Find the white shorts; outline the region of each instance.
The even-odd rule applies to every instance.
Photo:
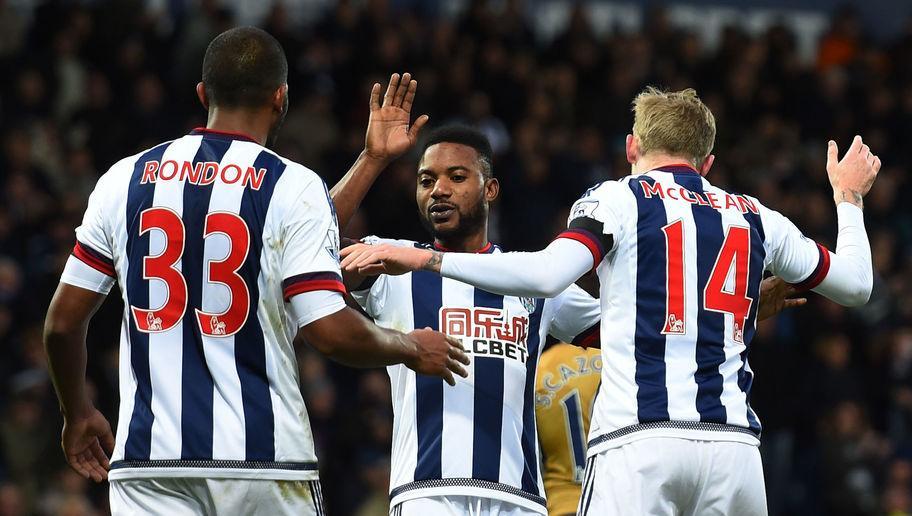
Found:
[[[473,496],[433,496],[403,501],[390,509],[390,516],[532,516],[541,516],[542,512],[534,511],[509,502],[489,498]]]
[[[655,437],[638,440],[600,453],[588,459],[578,512],[579,516],[652,515],[720,515],[767,516],[766,494],[760,455],[757,446],[743,443],[718,441],[700,441],[678,438]]]
[[[112,516],[141,515],[181,516],[188,515],[290,515],[323,516],[324,512],[319,481],[256,480],[246,479],[163,478],[114,480],[110,482],[110,506]]]

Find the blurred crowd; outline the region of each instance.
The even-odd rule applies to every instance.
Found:
[[[291,107],[276,151],[317,170],[331,186],[346,170],[362,147],[370,83],[384,82],[392,71],[411,71],[420,82],[414,114],[428,113],[432,125],[455,120],[481,127],[494,143],[503,196],[494,208],[493,239],[508,249],[531,249],[547,243],[565,221],[567,208],[590,183],[628,174],[622,144],[631,124],[630,101],[643,86],[695,87],[717,116],[718,134],[711,180],[718,186],[755,195],[793,219],[810,236],[832,247],[835,241],[835,215],[824,171],[826,139],[834,139],[844,148],[858,132],[883,159],[884,167],[865,205],[877,275],[871,303],[849,311],[815,296],[808,304],[762,325],[750,357],[756,376],[752,403],[764,422],[763,450],[771,515],[911,514],[912,506],[912,203],[903,200],[912,153],[905,131],[912,125],[912,27],[889,41],[874,44],[851,9],[835,13],[811,63],[797,56],[794,33],[776,23],[758,35],[726,27],[716,48],[706,48],[699,35],[676,27],[661,8],[648,12],[640,32],[595,31],[584,8],[575,8],[564,30],[545,42],[533,30],[519,1],[507,1],[495,10],[482,0],[473,1],[453,20],[420,11],[396,11],[382,1],[340,2],[306,24],[294,24],[279,4],[259,23],[281,41],[289,58]],[[73,231],[97,178],[117,159],[205,124],[205,113],[193,95],[208,40],[235,23],[234,12],[216,1],[164,2],[171,10],[151,10],[139,0],[93,2],[47,1],[28,13],[0,1],[0,303],[0,516],[106,514],[106,487],[88,483],[66,467],[59,445],[60,416],[46,370],[41,340],[44,313],[74,239]],[[386,515],[392,419],[388,379],[382,370],[359,371],[338,367],[303,347],[300,355],[301,379],[321,460],[321,476],[330,515]],[[377,184],[347,233],[354,238],[369,234],[426,240],[414,209],[414,155],[395,162]],[[97,405],[115,421],[120,299],[113,294],[99,312],[89,333],[90,375]]]

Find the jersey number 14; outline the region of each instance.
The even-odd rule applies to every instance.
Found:
[[[733,329],[731,337],[735,342],[743,343],[743,334],[753,299],[747,295],[750,260],[750,229],[742,226],[730,226],[727,232],[725,238],[703,291],[703,309],[716,312],[733,314]],[[688,319],[685,308],[686,293],[684,249],[684,224],[681,219],[662,227],[666,242],[667,254],[666,258],[667,270],[666,311],[665,324],[661,334],[682,335],[687,332]],[[726,290],[726,281],[734,268],[732,287]]]

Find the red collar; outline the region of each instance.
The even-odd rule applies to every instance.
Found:
[[[489,241],[485,246],[473,252],[479,254],[484,254],[489,253],[493,251],[493,244]],[[438,244],[434,241],[433,246],[436,250],[444,252],[453,252],[453,251]]]
[[[259,144],[259,142],[247,134],[235,132],[224,131],[203,127],[197,127],[192,130],[190,134],[204,134],[221,136],[233,139],[242,139]]]

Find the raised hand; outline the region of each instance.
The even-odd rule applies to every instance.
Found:
[[[97,409],[91,408],[84,416],[69,418],[65,418],[62,434],[62,447],[69,465],[82,476],[100,482],[107,479],[107,472],[110,467],[108,457],[113,452],[114,444],[114,437],[109,423]]]
[[[412,79],[410,73],[405,73],[401,76],[397,73],[393,73],[381,104],[380,99],[381,84],[375,83],[372,88],[370,98],[370,116],[365,141],[365,152],[369,157],[385,162],[390,162],[404,153],[416,143],[419,132],[429,119],[428,115],[421,115],[410,127],[410,115],[417,88],[417,81]]]
[[[867,145],[863,143],[862,137],[856,135],[850,147],[842,159],[838,161],[838,148],[836,142],[831,140],[828,143],[826,168],[829,180],[834,191],[834,201],[838,204],[842,202],[849,202],[863,209],[863,198],[869,191],[881,167],[881,159],[872,153]]]
[[[404,365],[421,374],[439,376],[443,378],[449,385],[455,385],[454,374],[467,378],[468,372],[463,365],[469,365],[470,361],[463,348],[460,340],[432,330],[428,327],[420,330],[415,330],[406,335],[414,342],[417,351],[415,360]]]
[[[387,244],[376,245],[356,244],[341,250],[342,261],[340,265],[344,271],[357,273],[361,275],[373,275],[382,274],[399,275],[421,269],[425,269],[439,272],[440,260],[440,252],[410,247],[395,246]]]
[[[794,308],[806,304],[807,298],[790,298],[797,293],[796,289],[777,276],[772,276],[763,280],[760,287],[760,295],[757,320],[761,321],[771,317],[788,308]]]

